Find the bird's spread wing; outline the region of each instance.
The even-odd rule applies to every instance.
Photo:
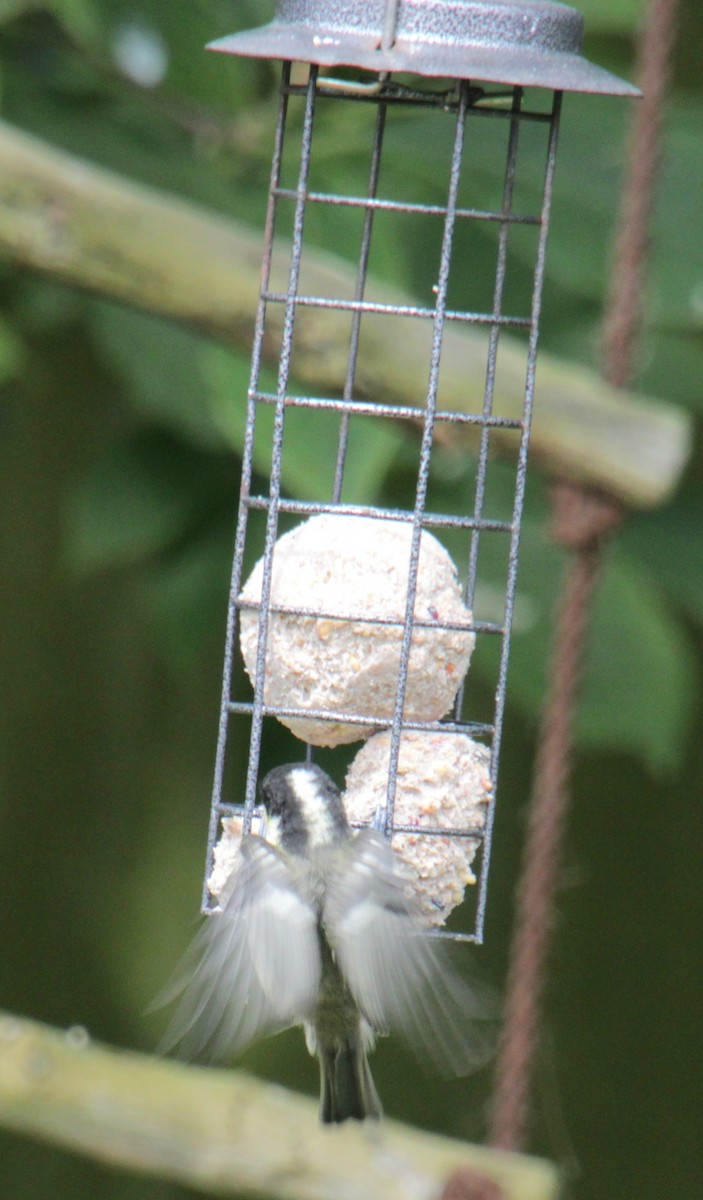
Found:
[[[188,1058],[204,1053],[213,1058],[243,1050],[253,1039],[285,1028],[312,1015],[321,972],[316,911],[295,885],[283,855],[261,838],[252,835],[243,842],[240,859],[229,885],[229,894],[222,911],[213,913],[204,924],[190,948],[174,980],[156,1002],[163,1005],[180,996],[180,1001],[159,1049],[164,1052],[177,1046]]]
[[[484,995],[466,985],[451,967],[444,942],[425,934],[408,886],[388,840],[369,828],[360,832],[350,845],[347,866],[329,886],[323,917],[327,934],[347,983],[362,1013],[377,1031],[399,1033],[420,1058],[428,1057],[444,1075],[462,1075],[482,1065],[491,1057],[495,1032],[485,1017],[495,1017]]]

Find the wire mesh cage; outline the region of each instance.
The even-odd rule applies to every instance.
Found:
[[[234,817],[237,834],[250,831],[255,814],[260,760],[272,722],[292,729],[300,757],[331,753],[314,747],[363,746],[348,772],[347,799],[357,784],[368,805],[349,813],[360,824],[371,817],[368,781],[382,776],[384,830],[400,844],[453,847],[461,884],[476,882],[462,927],[446,937],[482,940],[525,481],[543,279],[562,90],[628,94],[635,90],[580,57],[582,18],[564,5],[526,0],[280,0],[271,25],[214,43],[216,51],[283,60],[250,381],[203,907],[211,912],[218,898],[212,872],[223,821]],[[403,443],[414,458],[414,487],[405,508],[368,495],[363,464],[398,429],[414,431]],[[422,260],[435,264],[410,299],[386,281],[388,249],[396,243],[423,245]],[[343,153],[350,106],[354,107],[354,153],[364,162],[365,184],[355,192],[339,191],[328,163],[330,138]],[[286,488],[287,469],[301,438],[326,462],[327,491]],[[228,771],[233,746],[249,745],[245,796],[233,796]],[[494,228],[492,286],[471,262],[485,250],[485,228]],[[471,653],[491,680],[489,710],[472,684]],[[356,244],[356,264],[328,265],[318,251],[337,251]],[[435,871],[435,925],[457,901],[442,896]],[[407,154],[407,121],[417,123],[415,162]],[[437,797],[468,790],[467,804],[453,808]],[[480,165],[489,159],[494,187],[487,189]]]

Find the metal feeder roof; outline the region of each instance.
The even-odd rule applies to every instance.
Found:
[[[260,28],[224,37],[210,44],[207,49],[242,56],[308,62],[328,67],[352,66],[376,72],[406,72],[433,77],[448,77],[606,95],[637,96],[638,88],[582,58],[583,17],[574,9],[552,0],[397,0],[397,6],[387,0],[278,0],[273,21]],[[389,9],[396,19],[388,21]]]

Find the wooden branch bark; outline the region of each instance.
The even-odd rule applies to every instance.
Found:
[[[506,1200],[555,1200],[558,1189],[556,1169],[545,1161],[452,1141],[384,1120],[379,1126],[352,1123],[330,1130],[319,1126],[314,1102],[238,1072],[204,1069],[95,1045],[82,1031],[59,1031],[31,1021],[0,1013],[0,1125],[116,1166],[172,1179],[215,1195],[241,1192],[274,1200],[358,1200],[431,1200],[438,1195],[447,1176],[457,1168],[468,1167],[499,1185]]]
[[[262,235],[183,200],[137,184],[86,163],[0,122],[0,254],[52,277],[191,324],[216,337],[249,351],[259,285]],[[543,354],[539,361],[532,447],[545,468],[561,476],[602,489],[635,508],[662,503],[675,488],[690,452],[691,433],[688,415],[670,405],[610,387],[595,372]],[[420,403],[427,374],[427,348],[414,321],[391,319],[364,322],[358,391],[375,402]],[[336,395],[344,378],[350,319],[343,311],[298,309],[293,370],[297,381]],[[448,327],[443,348],[442,406],[459,411],[482,411],[487,336],[471,328]],[[501,415],[519,417],[525,376],[525,351],[518,341],[502,335],[494,410]],[[351,297],[354,293],[354,268],[340,259],[306,248],[303,288],[312,294]],[[275,323],[283,309],[271,304],[266,354],[275,362],[278,338]],[[375,300],[408,302],[408,298],[370,280],[369,293]],[[515,435],[496,429],[491,436],[494,447],[514,451]],[[451,443],[464,436],[456,425],[438,425],[438,435]]]

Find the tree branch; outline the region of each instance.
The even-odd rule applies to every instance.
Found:
[[[190,324],[249,351],[258,296],[262,235],[192,204],[101,170],[0,122],[0,254],[63,281]],[[532,447],[545,468],[559,476],[603,489],[632,507],[647,507],[662,503],[675,488],[690,452],[691,434],[688,415],[670,405],[610,387],[594,372],[542,353],[539,361]],[[428,350],[417,324],[406,319],[387,318],[362,322],[362,350],[357,378],[358,392],[374,401],[422,405]],[[348,313],[302,307],[297,312],[293,372],[298,382],[336,394],[344,377],[349,333]],[[443,342],[442,407],[458,411],[482,412],[487,334],[449,325]],[[495,398],[496,414],[520,418],[525,375],[525,349],[516,339],[501,336]],[[311,294],[350,297],[354,295],[354,267],[330,255],[306,249],[303,288]],[[283,306],[270,304],[266,354],[276,362]],[[369,293],[377,300],[407,303],[409,298],[370,280]],[[452,445],[466,436],[457,425],[438,423],[436,435]],[[513,453],[515,433],[494,429],[491,444]]]
[[[385,1121],[378,1126],[353,1123],[334,1129],[320,1128],[314,1102],[239,1072],[203,1069],[135,1053],[117,1051],[91,1043],[83,1031],[61,1031],[7,1014],[0,1014],[0,1124],[115,1166],[169,1178],[216,1195],[241,1191],[270,1200],[320,1200],[331,1197],[371,1200],[431,1200],[440,1193],[444,1179],[457,1168],[469,1167],[499,1185],[506,1200],[556,1200],[557,1171],[545,1161],[460,1143]]]

